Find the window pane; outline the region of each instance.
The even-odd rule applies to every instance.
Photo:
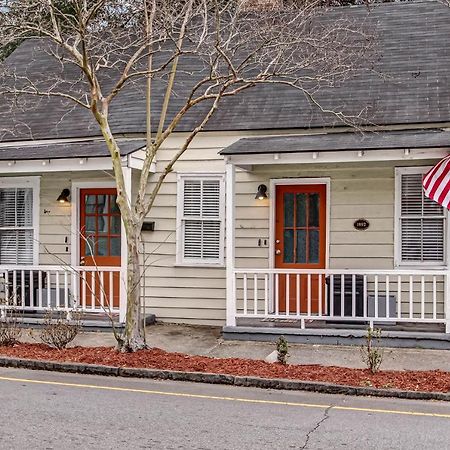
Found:
[[[92,256],[95,250],[95,241],[93,236],[88,236],[87,238],[86,236],[85,247],[85,256]]]
[[[16,194],[16,201],[17,223],[17,227],[29,227],[33,225],[33,192],[31,188],[25,188],[21,189],[17,189]]]
[[[424,218],[422,222],[422,233],[423,237],[422,242],[423,247],[422,252],[423,261],[429,261],[444,262],[444,219],[438,219]]]
[[[293,227],[294,225],[294,194],[290,193],[285,193],[283,197],[284,217],[284,227]]]
[[[292,230],[285,230],[284,233],[284,249],[283,262],[286,263],[293,263],[294,261],[294,231]]]
[[[113,234],[120,234],[121,232],[121,217],[119,216],[111,216],[111,226],[110,233]]]
[[[296,226],[299,227],[305,227],[306,225],[306,208],[307,194],[303,193],[301,193],[296,195],[297,210],[296,211]]]
[[[108,234],[108,216],[103,216],[99,215],[97,219],[98,227],[98,233],[101,234]]]
[[[401,215],[422,215],[422,200],[423,196],[422,191],[422,174],[403,174],[401,177]]]
[[[115,237],[110,239],[111,251],[111,256],[120,256],[121,254],[121,239],[117,237]]]
[[[0,264],[33,264],[33,251],[34,247],[33,234],[33,230],[4,230],[0,232]]]
[[[202,254],[201,248],[202,232],[202,221],[193,221],[189,220],[185,221],[184,228],[184,256],[188,258],[201,258]]]
[[[98,195],[97,198],[97,213],[100,214],[104,214],[108,213],[108,197],[110,196],[104,195]]]
[[[16,189],[12,188],[6,188],[4,189],[0,189],[0,227],[16,227]]]
[[[95,233],[96,231],[96,217],[94,216],[86,216],[85,219],[85,233]]]
[[[111,213],[115,214],[119,214],[120,212],[119,208],[116,202],[117,200],[117,195],[111,195],[110,198],[110,209]]]
[[[184,202],[183,206],[184,210],[184,216],[201,216],[201,180],[184,180]]]
[[[202,197],[202,216],[211,218],[213,217],[218,218],[220,214],[220,184],[219,180],[203,180]]]
[[[319,223],[320,197],[318,193],[314,193],[309,195],[309,221],[308,225],[311,227],[319,227]]]
[[[297,242],[296,261],[298,263],[305,263],[307,262],[306,255],[306,230],[297,230],[296,235]]]
[[[98,238],[97,241],[97,251],[96,255],[99,256],[108,256],[108,239],[106,238]]]
[[[85,212],[89,214],[95,213],[96,203],[96,196],[94,195],[86,195],[85,198]]]
[[[317,230],[309,230],[309,259],[308,263],[315,264],[319,262],[319,231]]]

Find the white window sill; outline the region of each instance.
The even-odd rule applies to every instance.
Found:
[[[184,263],[177,263],[172,267],[179,268],[191,267],[196,268],[225,268],[225,264],[223,263],[197,263],[188,262]]]

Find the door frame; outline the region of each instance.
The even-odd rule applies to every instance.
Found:
[[[279,185],[325,185],[326,189],[326,232],[325,255],[325,269],[329,268],[330,242],[330,207],[331,203],[330,190],[331,179],[328,177],[322,177],[318,178],[288,178],[270,179],[269,198],[269,215],[270,219],[269,228],[269,268],[274,270],[275,266],[274,250],[275,252],[275,231],[276,209],[276,187]]]
[[[96,182],[92,181],[73,181],[71,188],[71,267],[78,267],[80,264],[80,241],[79,237],[80,229],[80,190],[87,189],[117,188],[115,182],[105,181],[100,181]],[[121,238],[123,245],[124,236],[122,231]],[[121,255],[121,266],[123,266],[123,255]]]

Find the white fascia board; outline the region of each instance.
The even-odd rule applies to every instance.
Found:
[[[0,174],[31,173],[37,173],[39,174],[51,172],[61,172],[66,171],[71,172],[84,171],[111,170],[113,169],[110,156],[104,157],[82,158],[81,157],[73,158],[52,159],[32,160],[16,160],[0,161]],[[143,163],[142,159],[134,156],[134,153],[122,158],[122,162],[123,166],[138,170],[142,169]],[[151,171],[155,172],[156,167],[153,164]]]
[[[255,154],[239,155],[226,155],[227,161],[237,166],[246,168],[253,165],[298,164],[296,163],[306,164],[350,162],[393,161],[403,161],[433,159],[441,159],[449,154],[450,148],[429,148],[427,149],[363,150],[365,151],[356,150],[327,151],[288,153]]]

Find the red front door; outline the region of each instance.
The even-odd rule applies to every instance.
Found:
[[[82,303],[96,307],[103,306],[119,307],[120,276],[118,272],[105,272],[101,276],[101,267],[121,267],[121,218],[120,211],[116,203],[117,192],[115,188],[102,188],[100,189],[80,189],[80,265],[94,268],[91,272],[87,272],[81,286]]]
[[[322,184],[316,185],[277,185],[276,190],[275,262],[275,267],[282,269],[325,269],[326,251],[326,185]],[[280,312],[289,312],[293,314],[297,312],[308,313],[308,296],[310,300],[310,313],[318,312],[320,297],[324,302],[324,278],[317,275],[302,275],[298,277],[294,275],[280,275],[278,279],[278,295]]]

